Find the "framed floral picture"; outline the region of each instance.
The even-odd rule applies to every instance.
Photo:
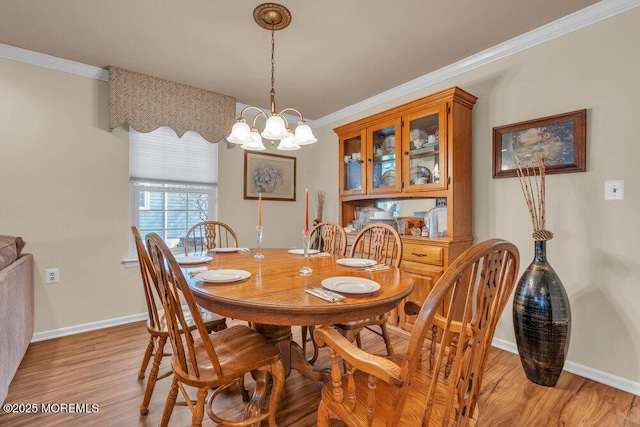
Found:
[[[294,157],[248,151],[244,151],[244,199],[257,199],[261,193],[264,200],[273,200],[296,201],[296,158]]]
[[[515,158],[524,166],[534,160],[536,156],[544,157],[546,174],[574,172],[586,172],[586,109],[561,114],[493,128],[493,178],[517,177]]]

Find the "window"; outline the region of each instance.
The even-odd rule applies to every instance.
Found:
[[[139,210],[147,210],[149,209],[150,197],[150,193],[148,192],[139,192],[139,198],[138,196],[139,202]]]
[[[189,228],[201,221],[217,218],[217,144],[211,144],[195,132],[188,132],[180,139],[171,128],[164,127],[148,133],[141,133],[130,127],[130,146],[131,224],[137,226],[143,239],[149,233],[154,232],[161,236],[172,250],[182,253],[184,246],[184,239]],[[130,240],[130,253],[132,258],[136,258],[135,245],[131,235]]]
[[[214,200],[214,187],[187,185],[179,185],[142,182],[133,182],[135,199],[149,201],[143,210],[142,206],[136,211],[135,223],[144,239],[147,233],[154,232],[160,235],[171,249],[176,249],[182,252],[184,247],[184,240],[187,232],[193,225],[213,217],[209,213],[210,200]]]

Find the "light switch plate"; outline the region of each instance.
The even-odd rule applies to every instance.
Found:
[[[605,181],[604,185],[605,191],[605,200],[624,200],[624,180],[613,180],[611,181]]]

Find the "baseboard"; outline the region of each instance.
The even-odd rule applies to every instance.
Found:
[[[31,342],[35,342],[47,340],[91,331],[144,320],[148,318],[148,313],[141,313],[132,315],[116,318],[93,322],[57,329],[34,333]]]
[[[579,364],[567,360],[564,366],[564,370],[574,374],[612,387],[635,395],[640,396],[640,383],[636,382]],[[518,355],[516,344],[505,340],[493,338],[492,346]]]

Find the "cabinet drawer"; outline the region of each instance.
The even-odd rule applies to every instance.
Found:
[[[407,243],[403,242],[403,255],[402,257],[403,261],[410,261],[429,264],[439,266],[443,266],[444,262],[444,248],[411,243]]]

